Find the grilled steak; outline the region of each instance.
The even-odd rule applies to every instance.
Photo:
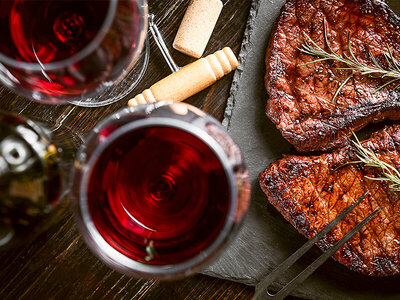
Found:
[[[395,59],[400,60],[400,19],[383,0],[287,0],[276,23],[267,52],[265,84],[270,97],[266,107],[266,113],[289,142],[299,151],[327,150],[344,145],[352,131],[359,130],[368,123],[380,121],[386,118],[400,119],[400,90],[394,91],[397,83],[393,83],[377,92],[374,92],[387,81],[355,73],[334,100],[334,95],[340,86],[353,72],[348,70],[337,70],[347,66],[337,61],[325,61],[305,66],[300,65],[319,58],[301,53],[299,49],[307,39],[303,36],[304,32],[322,48],[330,52],[328,45],[324,42],[324,20],[326,20],[327,36],[330,45],[336,53],[350,55],[348,47],[348,36],[355,56],[361,62],[372,65],[371,54],[376,57],[379,63],[385,67],[389,66],[383,54],[388,52],[387,45],[391,48]]]
[[[332,153],[312,157],[288,156],[270,165],[259,177],[259,182],[269,201],[298,231],[310,239],[366,191],[370,191],[370,195],[349,215],[336,226],[318,245],[323,250],[327,249],[339,240],[358,223],[376,209],[383,206],[383,210],[335,254],[334,258],[351,269],[370,276],[382,276],[400,273],[400,197],[398,193],[392,191],[385,182],[368,179],[367,177],[377,177],[381,176],[379,169],[365,166],[361,164],[347,164],[351,162],[357,160],[356,151],[352,146],[347,146]],[[395,125],[376,132],[369,140],[362,142],[364,147],[376,153],[379,158],[400,170],[400,125]]]

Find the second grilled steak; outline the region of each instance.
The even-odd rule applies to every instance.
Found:
[[[398,193],[392,191],[385,182],[371,180],[366,177],[381,177],[380,170],[375,168],[365,167],[361,164],[347,164],[357,159],[356,152],[350,145],[332,153],[314,157],[288,156],[270,165],[259,177],[261,187],[267,196],[270,203],[301,233],[309,239],[321,230],[366,191],[370,191],[370,195],[349,215],[337,226],[317,245],[324,251],[334,244],[363,219],[376,209],[383,206],[383,210],[335,254],[334,258],[351,269],[370,276],[382,276],[400,274],[400,198]],[[374,151],[379,158],[400,170],[400,125],[395,125],[375,133],[370,140],[361,143],[365,148]]]
[[[325,61],[305,66],[300,65],[319,58],[304,54],[299,50],[306,40],[303,33],[309,35],[317,44],[328,52],[331,52],[324,40],[324,20],[326,21],[327,37],[331,46],[336,53],[350,55],[347,42],[349,37],[354,54],[363,63],[372,65],[371,53],[386,68],[387,64],[383,54],[388,52],[387,45],[391,48],[395,58],[400,59],[400,18],[381,0],[287,0],[275,25],[267,52],[265,84],[270,97],[267,103],[266,112],[268,116],[276,125],[286,139],[300,151],[327,150],[344,145],[352,131],[359,130],[368,123],[380,121],[386,118],[400,119],[400,90],[394,89],[399,82],[390,85],[375,93],[377,88],[383,85],[386,81],[355,74],[343,88],[333,102],[334,95],[342,83],[351,75],[352,71],[339,69],[347,66],[342,63],[333,61]]]

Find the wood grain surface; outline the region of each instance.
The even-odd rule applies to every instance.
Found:
[[[57,209],[49,223],[48,229],[35,237],[33,241],[20,248],[0,254],[0,299],[80,299],[84,298],[105,299],[244,299],[251,298],[254,292],[252,288],[239,284],[199,275],[175,282],[161,282],[154,280],[139,280],[124,276],[110,269],[91,254],[77,231],[69,204],[66,202]],[[76,135],[83,137],[104,117],[125,106],[129,98],[112,105],[100,108],[85,108],[69,105],[58,106],[42,105],[20,97],[3,87],[0,87],[0,109],[45,120],[53,127],[70,129]],[[212,53],[226,46],[230,46],[237,55],[239,52],[242,38],[249,11],[251,0],[225,0],[222,13],[206,51],[205,55]],[[156,17],[156,22],[170,49],[189,0],[150,0],[149,7]],[[208,89],[191,98],[187,102],[201,108],[221,121],[231,85],[232,73]],[[170,73],[155,45],[151,40],[151,55],[149,67],[143,80],[133,92],[131,97]],[[175,51],[171,51],[177,63],[182,66],[194,60]]]

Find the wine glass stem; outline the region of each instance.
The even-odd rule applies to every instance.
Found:
[[[155,41],[163,56],[172,72],[177,72],[180,68],[175,62],[170,53],[159,31],[157,26],[154,21],[154,14],[149,14],[149,27],[152,35]]]

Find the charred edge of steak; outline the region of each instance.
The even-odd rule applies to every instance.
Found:
[[[283,32],[287,26],[286,22],[291,16],[292,11],[296,9],[296,5],[305,1],[303,0],[287,0],[281,10],[280,16],[275,22],[273,31],[270,38],[265,61],[266,65],[265,86],[270,98],[267,102],[266,109],[266,114],[275,124],[281,132],[284,138],[288,140],[299,152],[322,151],[333,149],[345,145],[352,131],[356,131],[361,129],[371,122],[380,122],[388,118],[395,120],[400,119],[400,91],[393,91],[388,94],[386,100],[378,103],[373,99],[361,99],[363,103],[350,107],[339,113],[332,112],[328,114],[306,115],[294,120],[290,120],[290,116],[285,115],[285,107],[279,105],[280,101],[289,101],[288,97],[296,97],[293,95],[287,94],[281,90],[276,88],[276,82],[286,76],[287,67],[283,61],[284,53],[278,53],[274,47],[279,39],[279,33]],[[400,19],[384,1],[376,0],[354,0],[352,3],[358,4],[360,12],[364,14],[372,14],[381,16],[389,24],[384,24],[400,29]],[[287,119],[282,122],[281,117]]]
[[[279,26],[280,21],[280,17],[279,16],[274,22],[273,27],[271,31],[267,48],[266,52],[265,63],[266,67],[266,71],[264,79],[265,87],[269,95],[272,93],[270,93],[271,87],[270,89],[271,82],[269,79],[270,74],[271,70],[269,62],[271,54],[275,40],[275,34]],[[282,14],[285,10],[288,3],[284,4],[286,5],[283,5],[280,11],[279,15],[281,16]]]
[[[400,120],[400,92],[392,91],[392,97],[384,102],[377,103],[359,104],[346,110],[339,114],[331,114],[322,119],[314,119],[310,125],[306,125],[302,124],[303,135],[299,137],[299,130],[294,128],[281,133],[299,152],[309,152],[318,150],[325,151],[340,147],[346,145],[353,133],[363,128],[369,123],[378,123],[386,119],[395,120]],[[321,138],[325,141],[321,143]]]

